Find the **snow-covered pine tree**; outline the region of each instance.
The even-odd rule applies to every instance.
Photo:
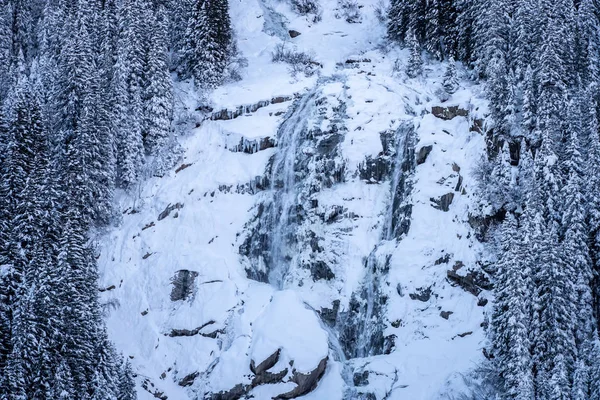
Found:
[[[593,0],[581,0],[577,12],[577,35],[576,40],[577,44],[575,57],[577,69],[582,83],[586,85],[598,84],[600,77],[600,22],[598,18],[598,7]]]
[[[526,256],[528,244],[528,238],[522,236],[516,218],[509,212],[500,230],[500,244],[499,255],[500,259],[497,265],[495,289],[496,299],[492,322],[493,348],[494,360],[504,386],[504,398],[509,399],[530,400],[533,396],[533,375],[529,333],[531,326],[531,298],[533,283],[531,274],[530,257]]]
[[[411,78],[415,78],[422,75],[423,71],[423,66],[422,51],[420,46],[413,32],[409,32],[408,37],[408,46],[410,50],[410,57],[407,64],[406,68],[406,72],[407,76]]]
[[[445,92],[451,95],[455,93],[459,88],[459,81],[457,72],[456,67],[456,63],[453,57],[451,57],[448,62],[448,65],[443,78],[443,85]]]
[[[188,22],[191,17],[192,6],[193,4],[192,0],[169,0],[167,5],[168,9],[169,27],[169,46],[172,50],[171,68],[178,66],[184,51],[186,42],[186,33]]]
[[[113,129],[117,150],[117,179],[119,186],[125,189],[131,189],[141,176],[143,161],[143,83],[142,79],[143,73],[144,57],[142,27],[143,21],[142,2],[128,0],[123,2],[119,11],[119,38],[117,48],[117,57],[111,89],[111,93],[113,108]]]
[[[233,38],[228,10],[228,0],[195,0],[186,31],[186,38],[180,74],[185,77],[192,76],[200,87],[211,89],[222,83],[231,52]]]
[[[119,381],[117,400],[137,400],[137,396],[135,388],[134,374],[129,360],[126,360],[121,369]]]
[[[146,83],[144,97],[144,146],[146,154],[156,156],[160,150],[163,150],[169,136],[172,117],[173,105],[172,84],[168,66],[167,54],[168,50],[167,41],[167,19],[165,6],[159,5],[153,14],[153,21],[150,36],[148,53],[146,58],[145,79]]]

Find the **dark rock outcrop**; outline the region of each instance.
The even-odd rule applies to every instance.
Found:
[[[441,311],[440,314],[441,317],[447,320],[449,319],[450,315],[454,314],[453,313],[452,311]]]
[[[302,34],[301,33],[295,30],[289,30],[288,32],[290,37],[293,38],[294,38],[298,36]]]
[[[306,374],[294,370],[291,381],[297,384],[296,388],[288,392],[275,397],[275,400],[280,399],[293,399],[304,395],[312,391],[316,388],[318,382],[324,373],[328,362],[328,357],[323,358],[314,370]]]
[[[275,141],[270,137],[265,137],[254,139],[249,139],[242,137],[239,143],[231,148],[230,147],[230,151],[235,152],[240,152],[248,154],[253,154],[260,151],[271,148],[275,147]]]
[[[221,331],[219,330],[209,333],[201,333],[201,330],[208,326],[215,324],[215,321],[212,320],[196,328],[190,330],[186,329],[172,329],[168,336],[172,337],[193,336],[199,334],[206,337],[216,337],[216,333]]]
[[[198,272],[194,271],[184,270],[179,270],[173,278],[172,281],[173,286],[170,297],[172,301],[186,300],[193,292],[194,286],[194,282],[198,275]]]
[[[456,117],[460,116],[461,117],[467,117],[469,113],[467,110],[459,108],[459,106],[451,106],[447,107],[435,106],[432,109],[432,114],[436,117],[445,120],[451,120]]]
[[[484,290],[489,290],[493,289],[493,285],[484,273],[477,271],[473,270],[469,270],[467,274],[463,276],[458,274],[455,270],[448,270],[447,273],[448,280],[452,283],[459,286],[464,290],[474,295],[474,296],[478,296]]]
[[[442,211],[447,212],[449,211],[449,207],[451,204],[454,198],[454,193],[451,192],[444,195],[437,199],[431,198],[430,197],[430,201],[433,203],[433,207]]]
[[[251,360],[250,365],[250,370],[255,374],[260,374],[269,369],[273,367],[278,361],[281,353],[281,349],[279,349],[268,357],[257,366],[254,360]]]
[[[389,165],[391,164],[389,158],[381,157],[381,156],[374,158],[368,156],[363,163],[358,166],[360,179],[365,181],[368,183],[379,183],[387,179],[389,175],[391,166]]]
[[[278,372],[269,372],[268,370],[274,367],[279,360],[280,354],[280,350],[278,350],[257,365],[254,360],[251,361],[250,368],[254,376],[250,384],[238,384],[229,390],[211,394],[206,398],[212,400],[237,400],[248,394],[251,390],[260,385],[282,383],[284,378],[288,375],[288,367]],[[304,374],[294,369],[289,380],[297,385],[295,388],[288,392],[281,394],[273,399],[291,399],[302,396],[314,390],[325,371],[328,359],[327,357],[320,361],[316,368],[308,373]]]
[[[412,293],[408,296],[413,300],[418,300],[423,302],[427,302],[431,298],[432,292],[431,286],[426,288],[417,288],[416,293]]]
[[[237,118],[243,115],[249,114],[255,112],[259,109],[267,106],[273,104],[278,104],[287,101],[291,101],[295,96],[276,96],[269,100],[263,100],[253,104],[249,105],[245,105],[239,106],[234,109],[223,109],[212,113],[207,119],[214,120],[229,120]]]
[[[421,147],[417,153],[416,157],[416,161],[417,165],[420,165],[424,163],[431,152],[433,148],[433,145],[427,145],[429,146],[425,146]]]
[[[340,305],[340,300],[334,300],[331,308],[321,308],[320,313],[319,313],[321,318],[325,323],[331,327],[335,327]]]
[[[195,379],[199,376],[199,372],[197,371],[186,376],[181,380],[180,380],[178,384],[183,387],[191,386],[194,382]]]
[[[365,386],[369,384],[369,379],[368,381],[369,375],[369,370],[365,370],[361,373],[354,373],[353,378],[354,387],[355,386],[359,387],[361,386]]]
[[[177,203],[173,205],[170,204],[161,212],[157,218],[159,222],[160,221],[164,219],[168,216],[169,216],[172,211],[181,209],[185,206],[181,203]]]

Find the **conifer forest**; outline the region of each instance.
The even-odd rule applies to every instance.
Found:
[[[600,400],[600,1],[587,0],[0,0],[0,400],[235,400],[239,399],[370,400]]]

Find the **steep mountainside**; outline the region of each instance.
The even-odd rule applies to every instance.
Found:
[[[243,80],[221,87],[199,102],[182,83],[178,89],[178,107],[190,114],[192,127],[180,139],[184,151],[182,161],[164,176],[144,181],[134,196],[121,195],[122,225],[99,238],[101,283],[104,301],[111,304],[108,326],[112,341],[130,360],[138,376],[138,391],[140,399],[233,399],[237,398],[370,399],[446,399],[464,389],[463,377],[483,359],[485,314],[490,310],[490,282],[483,268],[485,257],[474,217],[477,200],[473,171],[485,148],[485,119],[487,111],[481,88],[464,79],[449,100],[440,95],[446,63],[427,62],[423,78],[408,79],[404,72],[410,52],[384,47],[385,28],[376,18],[376,4],[365,0],[359,3],[360,21],[352,24],[340,17],[336,1],[322,1],[322,18],[318,23],[292,13],[288,4],[266,0],[244,0],[230,2],[238,46],[248,61]],[[314,55],[308,77],[301,71],[292,77],[288,64],[272,62],[272,53],[279,44]],[[291,39],[289,29],[301,34]]]

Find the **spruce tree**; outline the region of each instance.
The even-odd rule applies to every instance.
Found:
[[[455,93],[459,88],[459,82],[457,73],[455,60],[451,57],[448,63],[448,65],[443,78],[443,85],[445,92],[451,95]]]
[[[146,83],[144,101],[145,110],[144,133],[144,146],[146,154],[156,156],[160,150],[163,150],[170,132],[170,126],[172,118],[173,100],[171,78],[168,69],[167,50],[167,21],[165,8],[159,4],[155,14],[150,39],[150,44],[146,60],[145,77]]]
[[[409,33],[409,39],[408,46],[410,50],[410,57],[406,68],[406,72],[407,76],[411,78],[415,78],[422,75],[423,71],[423,61],[420,46],[413,32]]]
[[[209,88],[214,88],[223,82],[224,76],[232,50],[232,35],[231,24],[228,12],[228,0],[195,0],[186,32],[185,48],[180,72],[183,77],[192,76],[200,87]]]

